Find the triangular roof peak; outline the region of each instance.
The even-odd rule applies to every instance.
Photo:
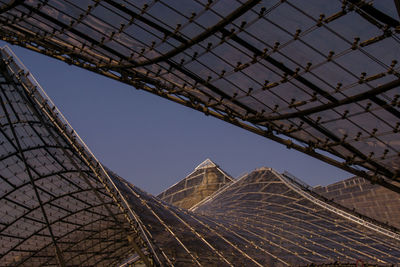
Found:
[[[207,159],[198,165],[195,169],[195,170],[202,169],[206,168],[217,167],[217,166],[213,161],[208,158]]]

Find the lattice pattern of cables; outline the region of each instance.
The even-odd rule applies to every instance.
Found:
[[[231,232],[233,236],[247,241],[249,246],[254,246],[268,254],[276,262],[260,262],[263,266],[279,264],[284,265],[300,265],[337,262],[337,264],[347,262],[355,263],[358,259],[362,259],[366,262],[384,264],[399,262],[400,252],[396,246],[400,239],[399,231],[395,229],[390,230],[384,225],[379,226],[374,222],[349,210],[346,211],[341,207],[323,198],[309,190],[295,180],[281,175],[269,168],[261,168],[250,173],[228,186],[194,209],[195,214],[206,215],[208,220],[216,224],[222,229]]]
[[[2,49],[0,64],[0,178],[0,261],[2,266],[50,266],[54,265],[63,266],[69,265],[80,266],[111,266],[134,254],[141,256],[148,262],[152,255],[144,256],[151,252],[138,227],[128,215],[128,211],[121,205],[121,199],[113,188],[96,160],[92,158],[82,145],[76,141],[76,137],[58,116],[56,108],[51,106],[42,95],[29,74],[20,68],[11,56],[9,51]]]
[[[358,259],[370,264],[388,265],[400,262],[400,238],[399,231],[343,208],[311,192],[291,178],[285,178],[269,168],[261,168],[226,186],[191,210],[181,209],[168,204],[150,195],[121,179],[115,179],[117,186],[130,204],[133,210],[140,211],[139,216],[145,230],[151,232],[155,244],[162,252],[167,265],[206,266],[304,266],[314,264],[333,264],[331,266],[345,266],[341,263],[352,263],[354,267]]]
[[[0,254],[2,265],[43,266],[56,265],[113,266],[123,262],[168,265],[231,265],[281,266],[298,264],[351,262],[361,258],[370,263],[384,264],[397,263],[400,259],[400,238],[397,230],[344,209],[309,191],[293,178],[282,176],[270,169],[263,168],[230,183],[191,211],[172,206],[142,191],[101,166],[77,135],[73,133],[68,123],[38,86],[32,76],[17,65],[7,49],[2,49],[1,53],[0,70],[0,137],[1,146],[0,157],[0,239],[1,243]],[[194,172],[215,168],[215,164],[205,161]]]
[[[161,0],[147,1],[129,1],[117,0],[87,1],[57,0],[46,1],[28,0],[3,1],[0,17],[2,39],[96,72],[198,110],[264,136],[399,192],[400,187],[390,181],[398,181],[400,145],[398,135],[400,126],[399,97],[399,21],[379,10],[396,10],[395,1],[373,2],[352,0],[323,2],[316,0],[310,1],[290,0],[260,1],[194,0],[182,2]]]
[[[215,163],[208,159],[207,159],[196,167],[193,172],[192,172],[183,179],[160,193],[157,197],[162,200],[177,207],[186,209],[190,209],[200,203],[209,196],[221,189],[221,188],[234,181],[234,179],[218,167]]]

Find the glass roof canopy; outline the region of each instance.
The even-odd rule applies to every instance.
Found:
[[[0,141],[0,260],[2,266],[76,266],[80,265],[91,266],[108,266],[115,265],[131,255],[137,255],[149,266],[152,259],[151,249],[152,245],[140,228],[140,222],[137,221],[133,212],[125,203],[107,172],[100,164],[70,127],[65,119],[51,102],[32,76],[17,63],[8,49],[0,49],[0,60]]]
[[[400,49],[400,25],[396,11],[396,1],[341,1],[297,0],[275,1],[210,1],[196,0],[180,2],[174,1],[134,1],[112,0],[90,1],[56,0],[46,1],[28,0],[3,1],[0,15],[1,39],[101,74],[187,106],[254,132],[396,191],[400,192],[399,180],[400,168],[400,143],[399,139],[400,121],[399,67]]]
[[[288,174],[281,175],[269,168],[261,168],[234,181],[226,181],[227,175],[208,159],[202,163],[184,180],[187,185],[194,182],[199,190],[203,188],[196,179],[208,180],[209,190],[213,180],[222,182],[222,174],[227,185],[202,200],[189,210],[176,207],[146,193],[107,169],[97,160],[33,77],[9,49],[0,49],[0,204],[0,260],[4,266],[118,266],[123,263],[144,266],[186,265],[201,266],[217,265],[228,266],[241,265],[306,266],[316,264],[338,266],[357,266],[359,262],[367,264],[394,264],[400,262],[400,230],[342,207],[318,195],[296,178]],[[197,194],[192,192],[183,197],[189,199]]]

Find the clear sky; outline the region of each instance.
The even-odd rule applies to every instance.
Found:
[[[352,175],[294,150],[289,150],[284,146],[232,125],[188,108],[99,75],[16,46],[9,46],[27,67],[82,138],[102,163],[124,178],[150,193],[157,194],[187,175],[200,163],[208,157],[228,173],[235,177],[263,166],[271,167],[281,172],[286,170],[311,185],[325,185],[351,176]],[[0,42],[1,46],[7,43]]]

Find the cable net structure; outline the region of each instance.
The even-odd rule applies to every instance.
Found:
[[[308,189],[295,178],[289,175],[282,175],[270,168],[261,168],[227,184],[219,190],[199,202],[189,210],[172,205],[143,191],[115,174],[110,175],[133,211],[137,211],[144,230],[151,237],[161,263],[168,266],[319,266],[357,266],[357,262],[370,265],[382,266],[400,263],[400,231],[331,202]],[[206,170],[211,172],[215,171],[215,166],[209,165],[202,174],[206,180],[208,174]],[[128,262],[134,266],[138,258],[134,257]],[[190,175],[181,181],[188,181]],[[189,193],[188,200],[194,200]],[[196,190],[193,195],[197,195]]]
[[[191,209],[205,199],[221,189],[221,188],[234,181],[232,177],[219,168],[216,164],[209,159],[206,159],[194,169],[195,170],[182,180],[157,195],[158,198],[177,207],[187,209]]]
[[[400,260],[400,230],[347,209],[317,194],[296,178],[288,174],[282,175],[269,168],[261,168],[234,180],[210,160],[203,161],[192,173],[165,192],[158,198],[144,192],[106,168],[98,161],[36,81],[9,49],[0,49],[0,261],[2,266],[214,266],[309,266],[314,264],[324,266],[356,266],[360,263],[380,265],[398,264]]]
[[[397,208],[400,206],[400,195],[381,186],[370,183],[364,179],[359,177],[354,177],[325,186],[316,186],[314,189],[315,192],[337,203],[354,210],[367,216],[398,228],[400,228],[400,209]]]
[[[400,157],[399,67],[400,48],[398,11],[400,6],[398,1],[368,1],[350,0],[338,1],[300,0],[250,1],[194,0],[182,2],[161,0],[147,1],[100,0],[93,1],[53,0],[49,1],[31,0],[0,1],[0,38],[4,40],[101,74],[195,109],[271,139],[398,192]]]
[[[15,62],[8,49],[1,49],[0,72],[0,140],[1,144],[0,149],[0,261],[2,266],[108,266],[115,265],[131,255],[137,255],[149,262],[152,261],[150,253],[151,244],[140,228],[140,224],[124,203],[108,174],[91,154],[77,139],[72,130],[59,114],[57,108],[49,102],[34,79]]]

